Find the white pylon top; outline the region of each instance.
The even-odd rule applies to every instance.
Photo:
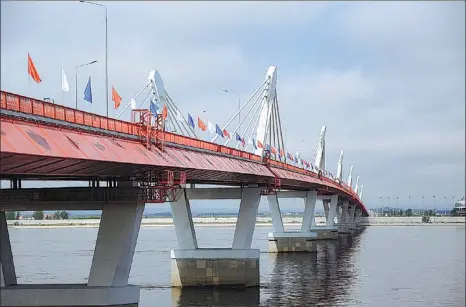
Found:
[[[326,127],[324,124],[321,129],[321,131],[316,154],[315,162],[314,164],[317,169],[323,171],[325,170],[325,141]]]
[[[337,172],[336,177],[338,181],[341,181],[342,179],[342,166],[343,162],[344,152],[345,151],[341,150],[339,159],[337,168]]]
[[[356,180],[355,190],[354,188],[355,193],[358,193],[358,190],[359,186],[358,188],[359,184],[359,175]]]
[[[352,178],[353,164],[352,166],[351,164],[349,173],[348,178],[348,185],[351,189],[352,187]]]
[[[261,105],[261,110],[257,127],[256,134],[257,141],[260,141],[263,145],[265,143],[269,129],[268,128],[271,122],[270,117],[271,116],[272,104],[274,103],[276,96],[277,70],[277,66],[270,66],[267,71],[266,76],[266,85],[265,89],[263,93]],[[262,155],[263,149],[258,147],[255,151],[255,155]]]

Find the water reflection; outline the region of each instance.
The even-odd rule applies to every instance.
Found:
[[[214,288],[211,287],[207,288],[172,288],[171,292],[172,300],[172,307],[181,307],[188,306],[192,307],[201,306],[215,306],[240,307],[238,306],[247,307],[254,307],[259,306],[259,287],[239,289]]]
[[[262,283],[260,287],[241,289],[195,288],[171,288],[172,307],[203,306],[242,306],[246,307],[267,306],[333,306],[343,303],[356,304],[355,300],[351,296],[351,286],[355,279],[357,269],[355,255],[359,248],[360,242],[360,232],[352,235],[342,236],[336,241],[319,241],[317,253],[288,253],[270,254],[266,256],[269,263],[271,281]]]
[[[353,255],[359,242],[357,238],[360,234],[355,234],[354,237],[350,236],[341,237],[338,241],[325,241],[319,242],[317,254],[292,253],[288,254],[270,254],[270,262],[274,265],[271,281],[261,292],[262,306],[300,306],[304,305],[309,306],[334,306],[338,303],[351,301],[352,300],[349,296],[349,290],[354,274]]]

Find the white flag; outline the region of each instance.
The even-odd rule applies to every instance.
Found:
[[[180,111],[178,109],[177,112],[176,119],[181,122],[185,121],[184,120],[182,115]]]
[[[131,108],[132,109],[136,109],[136,102],[134,98],[132,98],[130,102]]]
[[[214,133],[216,132],[215,126],[209,121],[208,122],[208,128],[209,132],[213,134]]]
[[[62,68],[62,90],[66,92],[70,91],[69,90],[69,86],[66,75],[65,74],[63,67]]]

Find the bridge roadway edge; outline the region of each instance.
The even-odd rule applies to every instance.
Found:
[[[2,112],[0,116],[4,118],[22,121],[27,121],[31,123],[64,127],[72,128],[81,130],[84,132],[93,132],[98,134],[111,136],[134,140],[138,137],[134,135],[120,133],[99,128],[86,126],[46,117],[17,111],[14,111],[2,108]],[[293,183],[293,180],[283,178],[284,182],[288,181],[291,184],[296,188],[307,189],[312,188],[312,185],[323,186],[327,186],[327,192],[329,184],[334,189],[345,194],[354,201],[362,208],[364,215],[367,215],[367,211],[361,201],[337,185],[336,182],[331,182],[324,178],[326,182],[319,182],[318,178],[309,186],[308,176],[304,174],[298,173],[302,180],[299,184]],[[264,164],[257,161],[249,161],[246,159],[236,156],[232,157],[223,153],[204,150],[197,148],[189,148],[190,151],[194,149],[204,153],[217,155],[260,164]],[[281,173],[286,174],[288,178],[296,178],[296,173],[291,174],[288,170],[281,169],[275,165],[269,168],[277,169]],[[168,145],[174,148],[186,148],[186,146],[168,142]],[[269,171],[273,174],[268,175],[272,178],[274,171]],[[4,93],[6,92],[2,92],[2,98]],[[40,103],[46,104],[44,101]]]

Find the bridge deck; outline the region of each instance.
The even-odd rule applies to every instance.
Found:
[[[261,157],[253,154],[216,144],[166,132],[163,136],[166,146],[164,153],[154,147],[150,151],[138,141],[138,126],[133,123],[112,119],[97,115],[2,91],[1,96],[1,168],[3,177],[17,177],[67,179],[98,177],[104,179],[137,177],[147,168],[182,170],[186,170],[188,182],[237,185],[252,183],[263,184],[276,176],[281,178],[283,188],[302,189],[316,188],[323,192],[337,193],[357,203],[368,213],[356,193],[346,185],[289,164],[283,162],[271,160],[269,165],[263,163]]]

